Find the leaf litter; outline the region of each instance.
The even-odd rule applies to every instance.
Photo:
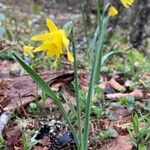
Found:
[[[38,88],[31,78],[26,75],[24,76],[12,77],[9,71],[1,73],[1,79],[0,94],[1,98],[0,102],[1,108],[1,112],[20,108],[25,108],[30,102],[34,102],[37,95],[38,95],[40,101],[40,94]],[[116,137],[111,138],[111,142],[107,143],[100,142],[99,144],[102,145],[102,149],[109,149],[112,147],[117,150],[121,149],[127,150],[132,148],[131,144],[128,139],[127,129],[131,124],[131,112],[122,106],[123,107],[112,105],[112,108],[108,106],[108,113],[116,117],[116,121],[109,121],[104,123],[103,128],[105,125],[105,130],[111,128],[115,129],[119,135]],[[73,107],[76,106],[76,101],[74,96],[70,89],[69,85],[73,80],[73,70],[69,69],[67,71],[63,69],[57,72],[47,72],[41,73],[42,78],[51,86],[54,91],[60,91],[63,97],[72,104]],[[106,99],[110,102],[122,97],[127,97],[131,96],[137,100],[143,100],[145,95],[141,90],[136,89],[129,93],[126,93],[126,87],[117,82],[114,78],[107,81],[106,80],[102,83],[104,89],[108,88],[108,87],[112,89],[116,93],[105,94]],[[6,142],[8,146],[14,145],[17,150],[18,146],[17,144],[20,139],[20,135],[17,129],[12,129],[9,131],[5,130],[4,133],[7,132],[12,136],[13,132],[18,132],[16,139],[15,137],[16,142],[11,141],[9,136],[6,136]],[[87,87],[89,81],[88,79],[88,75],[81,70],[79,74],[80,85],[85,91],[85,87]],[[48,147],[44,144],[50,144],[48,138],[44,137],[41,142],[42,142],[42,146],[35,146],[34,150],[35,149],[45,148]],[[55,109],[55,105],[51,99],[47,98],[45,102],[46,108],[51,108]],[[66,102],[67,101],[62,101],[65,109],[69,112],[70,108]],[[94,130],[99,125],[94,123],[93,130],[91,134],[96,134],[100,132]],[[43,100],[38,102],[41,108],[43,104]],[[120,145],[127,145],[125,148]],[[5,69],[7,65],[8,66],[5,61]],[[9,74],[6,76],[2,74],[4,74]],[[119,91],[124,93],[118,93]],[[92,138],[93,143],[94,142]]]

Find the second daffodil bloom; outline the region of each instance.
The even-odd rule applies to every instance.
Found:
[[[112,5],[110,5],[108,9],[108,15],[114,17],[112,16],[116,16],[118,14],[118,10]]]
[[[34,56],[33,51],[34,47],[30,45],[24,45],[23,47],[23,51],[25,56],[31,56],[29,57],[34,58]]]
[[[128,7],[134,3],[134,0],[120,0],[120,1],[124,7],[128,8]]]
[[[35,48],[34,52],[36,52],[45,51],[47,56],[51,57],[53,56],[57,57],[56,58],[54,63],[56,63],[58,59],[61,55],[62,53],[63,55],[63,49],[64,47],[67,51],[67,54],[69,61],[73,62],[74,60],[74,59],[71,52],[69,50],[69,39],[67,37],[66,33],[64,29],[58,29],[58,28],[55,24],[51,19],[46,19],[46,23],[48,27],[49,31],[50,32],[46,32],[42,34],[37,35],[31,38],[32,40],[37,41],[41,41],[42,43],[39,47]]]

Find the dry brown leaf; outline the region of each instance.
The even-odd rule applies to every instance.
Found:
[[[22,107],[35,100],[35,97],[38,95],[37,86],[32,79],[28,76],[20,76],[22,77],[5,78],[2,80],[0,80],[0,84],[3,86],[0,86],[0,105],[3,110],[10,110],[15,109],[18,107],[22,106]],[[62,69],[61,71],[53,72],[49,72],[41,73],[42,78],[46,80],[45,81],[49,83],[53,89],[53,90],[57,91],[61,88],[63,84],[67,84],[71,82],[73,79],[74,71],[72,70],[64,70]],[[73,97],[72,100],[74,106],[75,104],[73,101]],[[80,70],[79,71],[80,73]]]
[[[14,146],[14,150],[21,150],[21,148],[19,147]]]
[[[55,106],[54,102],[51,98],[47,98],[45,102],[44,103],[46,108],[55,108]],[[38,104],[39,104],[40,107],[43,107],[43,100],[40,100]]]
[[[45,81],[46,82],[52,84],[52,83],[62,81],[63,82],[64,81],[65,82],[66,81],[70,82],[71,78],[73,80],[74,71],[71,69],[72,70],[67,70],[61,69],[63,70],[52,72],[53,71],[49,72],[50,71],[40,73],[40,74]],[[68,78],[70,78],[69,81],[68,80]]]
[[[105,144],[99,149],[102,150],[132,150],[132,145],[130,141],[129,140],[128,136],[123,136],[119,135],[116,139],[115,137],[112,141],[108,141],[110,142]]]
[[[51,88],[52,90],[57,92],[58,91],[60,90],[63,84],[62,82],[58,82],[53,84],[52,84]]]
[[[131,113],[128,109],[123,106],[118,106],[112,103],[112,107],[111,105],[108,109],[109,114],[110,114],[116,118],[117,119],[121,119],[131,115]]]
[[[21,133],[18,128],[14,128],[16,127],[12,128],[7,128],[4,130],[5,140],[6,143],[9,148],[9,150],[15,150],[13,148],[14,146],[19,147],[20,147],[21,144],[22,146],[21,141]]]
[[[45,108],[52,108],[50,109],[55,108],[56,108],[56,106],[54,102],[51,98],[48,98],[44,103]],[[62,104],[66,111],[67,112],[71,111],[70,110],[70,106],[69,108],[68,104],[64,103],[65,104]],[[43,100],[40,100],[38,104],[39,104],[40,107],[43,107]]]
[[[10,110],[16,108],[18,104],[18,107],[23,106],[24,106],[35,99],[34,97],[37,95],[36,92],[36,87],[33,81],[30,77],[24,76],[22,77],[17,77],[13,79],[7,79],[3,80],[6,82],[7,86],[4,87],[6,88],[0,89],[1,97],[3,97],[3,99],[1,99],[0,104],[4,109],[5,110]]]
[[[31,102],[35,100],[35,97],[26,97],[24,98],[25,97],[21,98],[21,102],[20,100],[16,98],[17,99],[11,99],[10,103],[5,107],[2,109],[5,111],[16,109],[18,106],[18,108],[23,107],[27,105]]]
[[[88,74],[86,73],[81,73],[79,77],[80,83],[81,88],[84,90],[88,90],[88,86],[89,82],[90,79]]]
[[[49,148],[45,146],[46,147],[40,146],[34,146],[33,150],[48,150]]]
[[[76,106],[76,100],[74,96],[72,96],[74,95],[70,93],[72,92],[68,89],[66,88],[64,88],[62,92],[63,96],[67,99],[66,100],[70,101],[73,106]]]
[[[43,145],[44,146],[50,146],[51,142],[50,143],[50,138],[48,136],[44,136],[43,139],[41,139],[39,143]]]
[[[123,118],[120,119],[116,121],[111,121],[107,119],[101,119],[100,124],[101,122],[102,129],[107,130],[108,128],[112,128],[116,129],[120,136],[121,135],[127,135],[128,134],[127,127],[129,127],[131,124],[131,114],[130,116]]]
[[[130,116],[123,118],[120,119],[114,122],[114,126],[118,128],[127,129],[127,127],[128,127],[132,124],[131,121],[131,114]]]

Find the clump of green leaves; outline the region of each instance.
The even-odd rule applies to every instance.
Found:
[[[135,106],[135,101],[134,97],[120,97],[118,100],[118,102],[119,104],[128,108],[128,110],[133,110]]]
[[[149,68],[149,64],[150,62],[148,58],[144,56],[144,54],[134,49],[131,49],[126,52],[126,55],[121,55],[121,57],[119,56],[115,56],[111,57],[114,59],[111,60],[113,64],[113,67],[112,65],[109,67],[112,67],[117,71],[124,74],[126,77],[130,77],[129,78],[134,80],[142,76],[145,72],[150,70]],[[116,61],[113,61],[114,60]]]
[[[149,146],[150,142],[150,122],[148,122],[148,124],[146,124],[146,123],[143,119],[143,122],[145,125],[144,126],[146,127],[141,127],[140,125],[142,122],[140,122],[140,119],[138,115],[136,113],[132,118],[132,123],[133,129],[132,129],[134,133],[135,134],[131,134],[131,132],[129,131],[132,137],[131,140],[135,147],[139,150],[147,150]]]

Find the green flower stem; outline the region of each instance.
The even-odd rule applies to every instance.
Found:
[[[95,77],[96,75],[96,61],[98,61],[98,57],[97,58],[96,56],[95,61],[93,65],[91,77],[90,82],[88,93],[86,104],[85,117],[85,122],[84,137],[84,150],[87,150],[88,146],[88,142],[89,128],[90,119],[91,105],[94,94]],[[96,54],[98,55],[98,53]]]
[[[94,1],[96,8],[98,19],[98,24],[100,21],[101,14],[100,11],[99,1],[98,0],[94,0]]]
[[[105,33],[106,35],[106,30],[109,18],[109,17],[104,18],[104,16],[102,16],[103,18],[101,20],[102,24],[101,22],[101,25],[99,25],[100,32],[99,30],[100,34],[99,41],[97,51],[99,51],[98,55],[95,57],[98,57],[99,61],[98,59],[96,70],[96,75],[95,79],[96,77],[95,82],[97,85],[99,81],[100,70],[101,68],[102,54],[102,46],[104,41]]]
[[[102,54],[102,46],[104,38],[105,33],[108,20],[108,18],[104,18],[104,15],[102,15],[101,24],[99,24],[99,28],[100,30],[99,34],[100,34],[99,40],[98,47],[95,54],[94,61],[92,69],[92,73],[91,75],[89,87],[87,99],[86,103],[85,118],[85,122],[84,139],[84,150],[87,150],[88,148],[88,139],[90,123],[90,116],[91,110],[92,100],[94,96],[94,89],[96,84],[98,83],[99,79],[100,70],[101,66]]]
[[[88,46],[88,39],[87,26],[88,28],[87,21],[87,11],[85,7],[86,7],[85,1],[83,0],[78,0],[80,8],[81,13],[82,15],[82,19],[84,28],[84,32],[86,40],[86,46]]]
[[[98,56],[97,56],[99,59],[97,63],[96,72],[95,83],[98,84],[99,80],[99,76],[101,67],[102,55],[102,46],[104,41],[104,37],[106,33],[106,30],[109,19],[109,16],[105,17],[105,14],[107,10],[109,0],[107,0],[103,1],[102,15],[101,13],[100,15],[100,8],[98,3],[97,0],[95,0],[96,6],[98,7],[96,7],[97,9],[98,17],[100,17],[98,21],[99,33],[99,38],[98,45],[97,49],[99,52]]]
[[[80,150],[82,150],[83,145],[82,138],[82,130],[81,115],[81,110],[80,105],[81,107],[79,93],[78,83],[78,79],[77,64],[77,58],[75,42],[74,33],[74,29],[73,27],[71,32],[72,40],[72,45],[74,60],[74,71],[75,85],[75,93],[77,101],[77,117],[79,132],[80,147]]]
[[[97,28],[95,30],[93,38],[90,43],[89,47],[88,48],[88,57],[90,63],[93,59],[94,55],[94,51],[97,40],[99,33],[99,26],[97,26]]]

